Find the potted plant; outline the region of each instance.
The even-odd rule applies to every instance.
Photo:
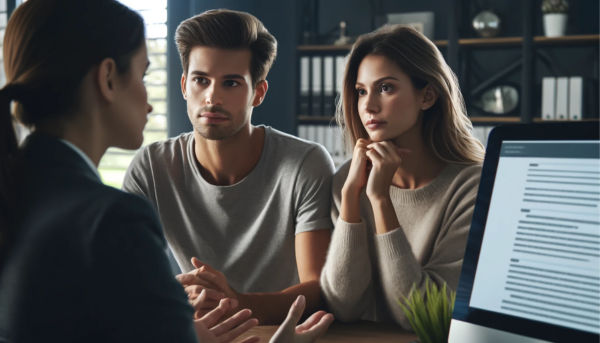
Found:
[[[565,0],[543,0],[542,4],[542,8],[544,24],[544,29],[546,37],[555,37],[564,36],[566,30],[569,6],[568,2]]]
[[[448,292],[446,282],[440,290],[433,282],[429,283],[429,278],[426,282],[424,295],[413,285],[412,289],[408,298],[403,296],[403,301],[397,300],[415,332],[418,336],[421,343],[447,343],[456,293],[452,291]]]

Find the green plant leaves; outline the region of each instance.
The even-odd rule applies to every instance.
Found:
[[[452,291],[448,292],[446,282],[440,290],[435,283],[427,279],[425,286],[425,298],[414,283],[408,297],[402,296],[403,301],[397,300],[397,302],[405,314],[413,329],[417,334],[422,343],[447,343],[456,293]]]

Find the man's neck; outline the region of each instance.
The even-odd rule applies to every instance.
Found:
[[[221,186],[227,186],[236,184],[245,178],[254,168],[257,164],[261,156],[265,140],[265,129],[249,125],[243,128],[233,136],[223,140],[207,140],[194,131],[195,143],[195,154],[202,177],[210,184]]]

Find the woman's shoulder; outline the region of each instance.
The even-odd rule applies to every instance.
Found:
[[[450,184],[449,190],[456,196],[476,195],[477,193],[483,165],[479,164],[461,165],[457,164],[453,164],[448,167],[452,168],[454,176]]]
[[[103,214],[104,218],[110,221],[123,221],[128,222],[137,220],[141,220],[153,222],[158,222],[158,218],[156,214],[148,200],[139,195],[125,192],[111,187],[105,186],[106,199],[105,210]]]

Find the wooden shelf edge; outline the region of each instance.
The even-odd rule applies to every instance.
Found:
[[[299,121],[330,121],[334,120],[334,117],[330,116],[298,116],[297,119]]]
[[[543,123],[549,122],[547,123],[556,122],[576,122],[581,121],[592,122],[596,122],[600,121],[600,119],[596,118],[587,119],[575,120],[544,120],[541,118],[534,118],[534,122],[545,122]]]
[[[596,34],[592,34],[590,35],[570,35],[558,37],[552,37],[538,36],[534,37],[534,43],[540,45],[563,44],[595,43],[600,43],[600,35]],[[523,41],[522,37],[501,37],[497,38],[479,38],[459,39],[459,45],[467,47],[486,46],[520,45]],[[329,51],[350,50],[353,45],[300,45],[296,47],[298,51]],[[448,46],[448,40],[436,40],[432,42],[439,47]]]
[[[521,121],[520,117],[469,117],[472,123],[520,123]],[[335,121],[335,118],[330,116],[297,116],[297,121],[302,122],[329,121]],[[570,122],[574,120],[542,120],[542,118],[533,118],[533,122]],[[600,121],[600,119],[595,118],[593,119],[589,119],[575,120],[578,121]]]
[[[470,117],[471,122],[476,123],[488,122],[489,123],[516,123],[520,122],[520,117]]]

